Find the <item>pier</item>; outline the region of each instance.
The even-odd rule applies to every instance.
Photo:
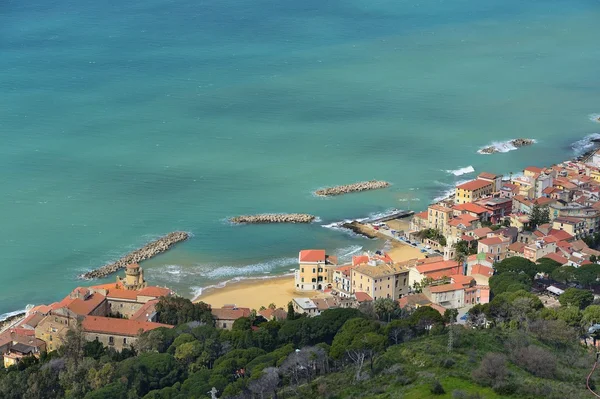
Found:
[[[124,256],[115,262],[101,267],[80,275],[80,278],[87,279],[92,279],[103,278],[124,268],[129,264],[138,263],[153,257],[168,250],[175,244],[186,240],[190,237],[189,233],[180,231],[171,233],[147,244],[143,247],[132,252]]]
[[[392,220],[404,218],[410,216],[414,215],[414,211],[408,210],[399,210],[397,211],[389,214],[382,217],[369,219],[368,219],[362,222],[365,223],[381,223]]]

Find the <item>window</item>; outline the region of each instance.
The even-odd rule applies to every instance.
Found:
[[[222,328],[227,328],[227,326],[225,322],[222,324]]]
[[[304,268],[301,268],[301,273],[304,273]]]
[[[389,283],[387,286],[388,290],[390,287]]]
[[[304,282],[304,277],[302,277],[301,280],[301,282]]]
[[[109,338],[109,345],[114,345],[114,338],[115,337],[111,336]]]
[[[52,341],[53,339],[52,335],[49,335],[49,341]]]
[[[312,272],[315,273],[316,269],[314,268],[313,267]]]
[[[126,345],[127,343],[127,338],[123,338],[123,344]]]

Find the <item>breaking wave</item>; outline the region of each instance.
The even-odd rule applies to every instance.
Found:
[[[600,133],[595,133],[584,137],[584,138],[577,141],[572,144],[571,147],[575,155],[578,156],[583,154],[598,145],[594,140],[600,140]]]
[[[494,147],[497,151],[497,153],[505,153],[511,151],[516,150],[520,147],[513,146],[512,141],[516,139],[511,139],[504,141],[500,142],[496,141],[482,147],[477,151],[479,154],[488,155],[490,154],[483,151],[483,150],[490,147]],[[532,139],[533,143],[537,143],[538,140]]]
[[[597,123],[600,123],[600,113],[595,113],[597,114],[590,114],[589,117],[590,120]]]
[[[26,309],[21,309],[23,310],[19,310],[5,313],[4,314],[0,314],[0,322],[4,321],[9,318],[26,312]]]
[[[467,182],[471,180],[469,179],[465,180],[460,180],[455,183],[447,183],[436,181],[434,182],[437,184],[442,187],[439,191],[439,195],[433,199],[433,203],[438,202],[447,198],[451,195],[455,193],[455,188],[456,186]]]
[[[474,173],[475,171],[476,170],[472,167],[474,166],[466,166],[468,167],[459,168],[455,170],[446,170],[447,173],[452,174],[455,176],[460,176],[465,174]]]

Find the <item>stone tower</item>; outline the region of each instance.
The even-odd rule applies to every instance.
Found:
[[[128,290],[139,290],[146,287],[146,283],[143,276],[143,269],[137,264],[130,264],[126,266],[125,275],[125,279],[119,278],[117,279],[123,284],[124,288]]]

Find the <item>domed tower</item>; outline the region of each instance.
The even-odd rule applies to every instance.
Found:
[[[125,279],[121,279],[120,281],[123,285],[125,289],[130,290],[139,290],[146,287],[146,283],[143,276],[143,269],[137,264],[130,264],[126,266],[125,275]]]

